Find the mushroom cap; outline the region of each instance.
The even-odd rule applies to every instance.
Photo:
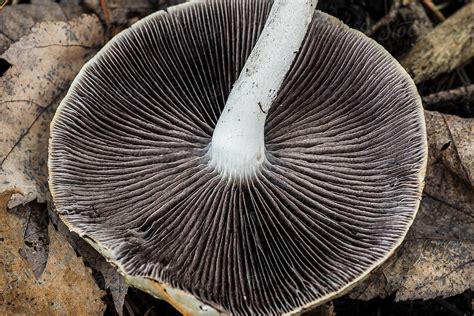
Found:
[[[303,44],[268,114],[265,127],[266,161],[256,176],[243,179],[224,178],[209,165],[207,153],[213,131],[230,91],[265,24],[272,1],[194,1],[155,13],[116,36],[82,69],[59,108],[51,126],[50,155],[50,187],[56,209],[65,223],[107,257],[132,284],[169,301],[184,313],[201,314],[231,313],[238,315],[293,313],[316,306],[348,290],[388,258],[402,241],[415,216],[420,201],[426,164],[427,145],[421,102],[413,82],[400,65],[377,43],[326,14],[316,11]]]

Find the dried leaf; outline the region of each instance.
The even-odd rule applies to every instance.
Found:
[[[50,248],[48,262],[44,272],[37,281],[30,265],[18,252],[23,247],[22,225],[21,220],[14,215],[7,212],[5,202],[0,207],[0,314],[5,315],[102,315],[106,307],[100,299],[105,293],[98,288],[89,269],[84,266],[82,259],[77,257],[74,251],[64,238],[51,225],[49,226]]]
[[[426,121],[429,133],[430,157],[431,162],[441,163],[445,167],[472,186],[474,186],[474,118],[465,119],[450,115],[445,115],[434,112],[426,112]]]
[[[396,300],[431,299],[439,296],[446,297],[452,296],[463,292],[473,285],[466,282],[472,281],[472,276],[474,273],[474,268],[472,242],[454,241],[442,240],[444,241],[431,241],[425,243],[417,261],[410,270],[408,274],[404,279],[396,295]]]
[[[396,292],[396,300],[428,299],[440,296],[445,297],[453,296],[474,286],[474,200],[473,179],[474,119],[466,119],[434,112],[425,112],[429,146],[429,160],[424,195],[419,212],[406,239],[395,256],[391,258],[378,270],[365,281],[351,292],[350,297],[367,300],[380,296],[385,297]]]
[[[101,271],[105,281],[106,288],[110,290],[116,310],[119,315],[123,315],[123,308],[126,295],[128,291],[128,284],[126,284],[124,277],[117,272],[117,270],[104,260],[103,260],[99,266],[98,265],[98,270]]]
[[[44,22],[35,26],[31,32],[9,47],[0,57],[12,65],[0,79],[0,116],[0,175],[0,193],[7,191],[17,192],[22,194],[14,194],[8,205],[11,208],[38,198],[39,203],[45,201],[47,174],[46,166],[49,131],[49,124],[55,109],[69,85],[82,66],[103,42],[103,30],[96,16],[84,15],[68,22]]]
[[[19,251],[20,255],[29,262],[36,278],[40,277],[46,266],[48,255],[49,246],[48,227],[49,220],[46,205],[34,202],[27,203],[29,204],[19,206],[11,210],[11,213],[21,218],[23,224],[22,231],[24,241],[24,245]]]
[[[54,208],[50,195],[48,195],[48,202],[49,212],[51,220],[58,229],[58,230],[67,240],[76,252],[82,257],[84,262],[90,267],[101,274],[104,282],[98,284],[101,288],[110,290],[116,311],[119,315],[123,314],[124,301],[129,287],[126,283],[124,277],[117,271],[116,267],[112,265],[90,245],[81,238],[75,233],[71,232],[59,218]]]
[[[29,33],[32,27],[37,23],[47,21],[66,21],[74,17],[77,17],[82,11],[80,6],[59,4],[56,2],[48,2],[44,1],[37,4],[20,4],[9,6],[5,6],[0,12],[0,54],[4,52],[11,44],[17,41],[23,36]]]

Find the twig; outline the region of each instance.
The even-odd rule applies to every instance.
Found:
[[[392,5],[387,14],[369,28],[365,33],[369,37],[376,33],[379,29],[389,24],[394,21],[398,14],[400,6],[401,6],[402,2],[402,0],[394,0]]]
[[[2,4],[0,6],[0,11],[8,4],[9,0],[4,0]]]
[[[431,107],[435,106],[439,104],[451,103],[474,102],[474,84],[449,90],[431,94],[423,97],[423,101],[426,107]]]
[[[152,306],[149,308],[148,309],[145,313],[144,316],[146,316],[150,315],[152,311],[155,307],[156,306]]]
[[[446,18],[443,14],[436,6],[432,1],[433,0],[422,0],[422,3],[435,15],[439,22],[445,21],[446,19]]]
[[[472,31],[474,27],[474,19],[472,19],[472,13],[474,9],[474,2],[470,1],[431,31],[419,38],[412,49],[404,56],[399,59],[400,62],[413,78],[416,84],[436,77],[441,74],[449,72],[469,62],[474,57],[474,42],[472,39]]]
[[[107,26],[108,29],[110,25],[110,12],[109,7],[107,3],[107,0],[100,0],[100,6],[104,15],[104,19]]]
[[[131,306],[128,301],[125,300],[124,303],[125,306],[129,315],[131,316],[135,316],[135,312],[134,314],[133,309]]]

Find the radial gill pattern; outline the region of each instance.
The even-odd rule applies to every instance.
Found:
[[[59,109],[52,126],[50,165],[50,186],[58,211],[69,226],[99,243],[127,275],[139,276],[170,284],[225,312],[239,315],[278,314],[313,305],[343,291],[383,261],[402,240],[415,215],[421,192],[426,150],[422,110],[413,83],[395,60],[376,43],[324,13],[316,12],[305,41],[267,117],[265,132],[267,161],[258,176],[238,181],[222,177],[208,165],[207,151],[214,128],[232,87],[262,30],[271,6],[271,1],[231,0],[196,2],[156,13],[114,38],[81,72]]]

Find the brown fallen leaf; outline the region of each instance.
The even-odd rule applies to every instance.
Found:
[[[48,213],[45,204],[37,203],[33,201],[25,205],[21,205],[10,210],[10,212],[20,218],[23,224],[22,233],[24,241],[24,245],[19,251],[21,256],[28,261],[36,278],[39,278],[44,270],[47,262],[49,246],[48,226],[49,222]]]
[[[441,164],[464,181],[474,187],[474,119],[470,118],[464,119],[456,116],[439,114],[440,113],[426,111],[425,113],[427,126],[429,130],[429,144],[431,147],[430,154],[430,158],[433,163]]]
[[[474,287],[474,192],[472,178],[473,173],[474,129],[474,120],[425,111],[429,148],[429,159],[424,194],[419,212],[404,242],[395,255],[365,281],[351,292],[350,297],[367,300],[377,297],[385,297],[396,292],[396,300],[428,299],[440,296],[447,297],[455,295]]]
[[[14,215],[7,212],[5,202],[0,207],[0,315],[103,315],[106,307],[100,298],[106,294],[98,288],[92,276],[90,269],[85,267],[81,258],[77,257],[73,249],[61,235],[50,224],[49,229],[50,244],[48,261],[45,269],[40,278],[36,280],[31,266],[18,252],[23,247],[22,225],[21,220]],[[7,201],[6,194],[3,195],[3,202]]]
[[[82,8],[79,6],[71,4],[61,4],[54,2],[43,1],[39,3],[21,4],[6,6],[0,11],[0,54],[4,52],[11,44],[17,41],[23,36],[29,33],[32,27],[37,23],[47,21],[66,21],[74,17],[77,17],[82,12]]]
[[[104,289],[109,290],[113,300],[114,306],[118,314],[119,315],[123,315],[123,308],[126,295],[128,291],[128,285],[125,281],[125,278],[117,271],[116,267],[112,265],[99,253],[89,244],[75,233],[70,231],[64,223],[60,220],[58,215],[54,208],[51,196],[47,195],[49,214],[51,221],[62,235],[63,235],[76,252],[81,256],[86,265],[94,269],[94,270],[102,275],[103,282],[99,282],[99,286]]]
[[[0,57],[8,62],[11,66],[0,78],[0,140],[0,192],[10,191],[20,193],[13,195],[9,203],[10,208],[36,199],[40,202],[44,202],[47,189],[47,172],[46,168],[49,124],[55,110],[71,82],[85,62],[99,49],[104,39],[104,33],[98,18],[92,15],[83,15],[68,22],[44,22],[36,25],[31,32],[9,47]]]

